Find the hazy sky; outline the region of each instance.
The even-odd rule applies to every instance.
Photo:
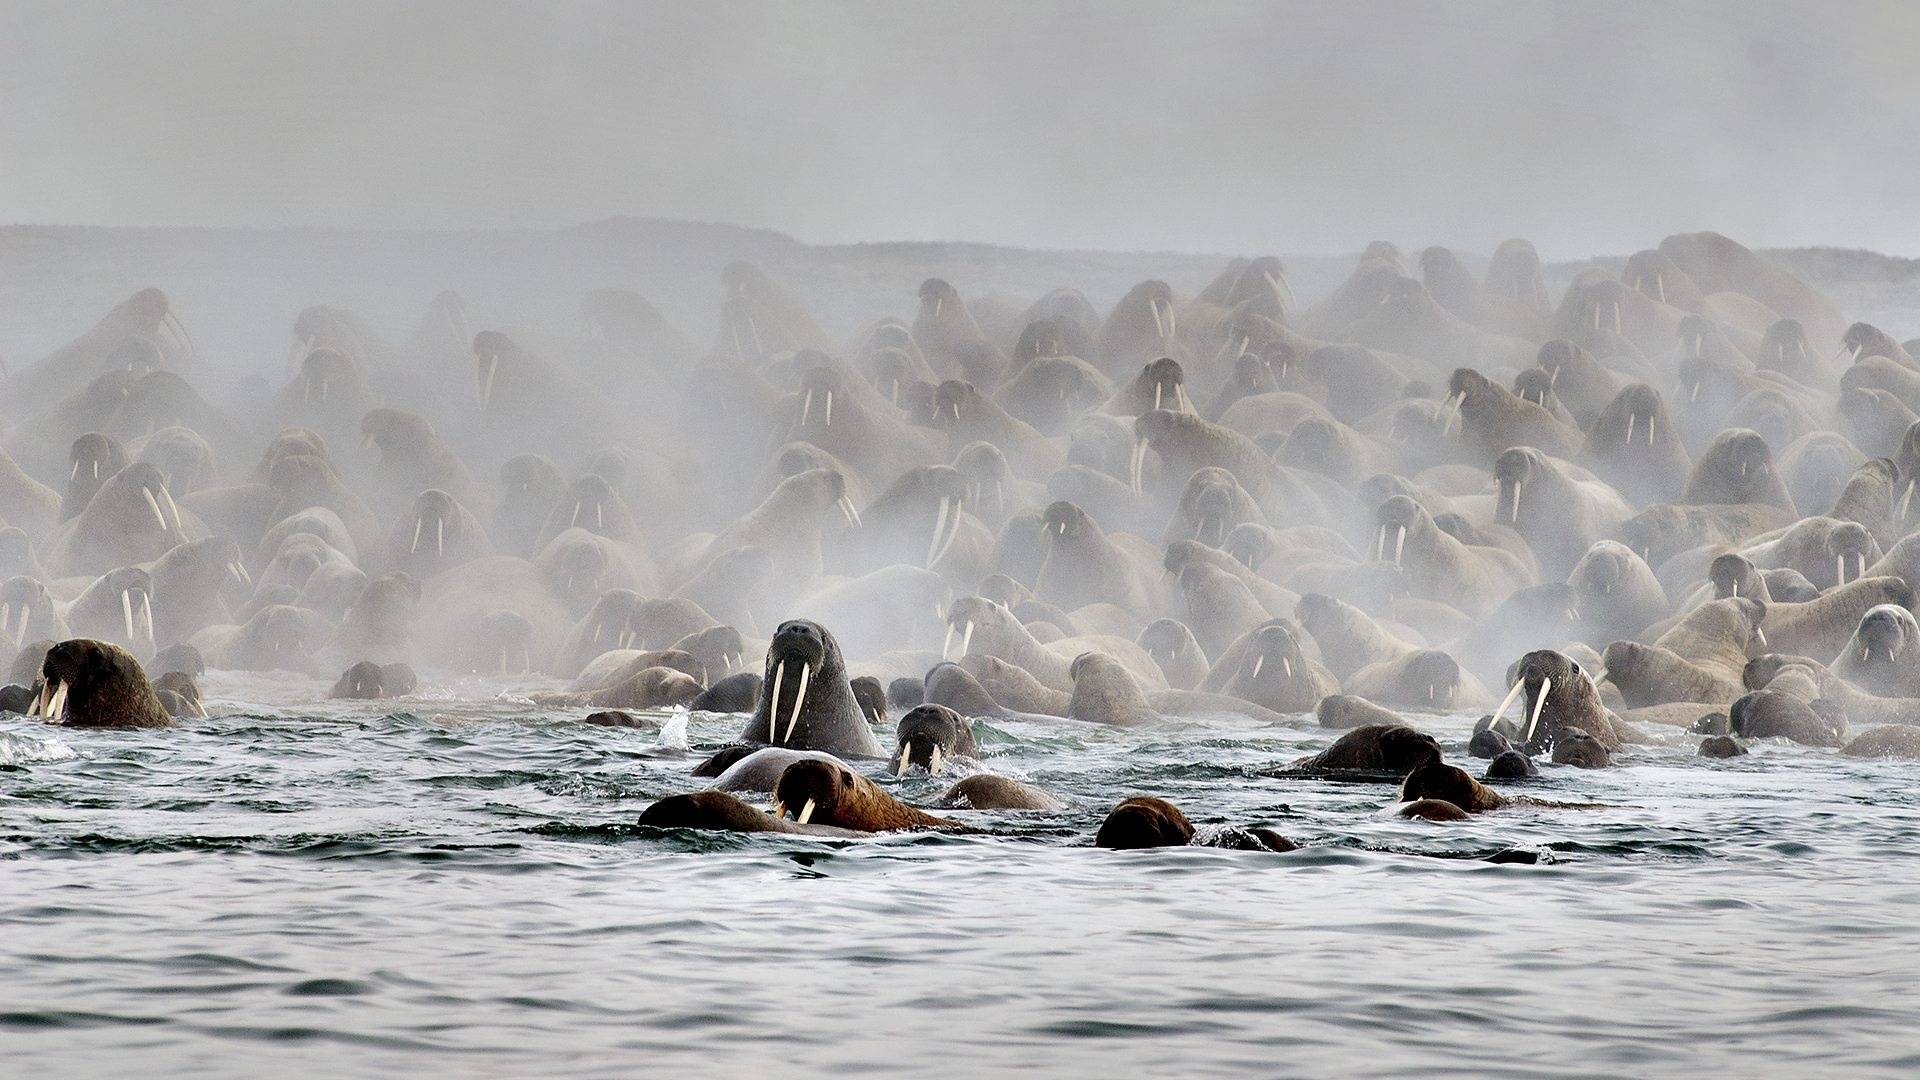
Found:
[[[1674,231],[1715,227],[1755,246],[1827,243],[1920,254],[1920,4],[1908,3],[1064,3],[37,3],[0,2],[0,222],[431,227],[552,226],[619,214],[727,221],[776,228],[812,242],[959,238],[1042,247],[1306,252],[1348,252],[1377,237],[1485,251],[1508,235],[1529,235],[1550,258],[1633,250]]]

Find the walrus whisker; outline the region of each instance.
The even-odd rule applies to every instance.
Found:
[[[1531,743],[1533,739],[1539,718],[1547,701],[1551,688],[1551,678],[1543,675],[1540,691],[1535,701],[1531,716],[1526,730],[1523,736],[1523,742]]]
[[[795,700],[782,741],[786,742],[791,740],[805,702],[812,666],[803,662],[802,671],[797,687]]]
[[[772,693],[768,699],[769,723],[768,742],[777,746],[779,741],[777,735],[777,715],[780,702],[780,695],[786,663],[783,659],[776,668],[772,686]]]

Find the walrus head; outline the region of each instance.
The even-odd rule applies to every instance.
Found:
[[[963,446],[955,458],[952,468],[960,474],[966,483],[965,507],[977,515],[982,515],[988,498],[992,500],[995,519],[1005,515],[1007,487],[1014,478],[1003,451],[988,442],[976,441]]]
[[[818,624],[807,620],[793,620],[779,625],[768,647],[762,683],[770,688],[767,699],[769,726],[767,743],[780,746],[791,738],[804,708],[810,687],[815,681],[842,677],[837,645],[828,631]],[[787,688],[793,688],[789,698]]]
[[[1403,779],[1399,795],[1400,802],[1411,802],[1422,799],[1434,799],[1452,804],[1470,812],[1481,812],[1499,808],[1506,801],[1495,792],[1487,788],[1462,769],[1446,764],[1436,755],[1429,757],[1409,771]]]
[[[416,496],[410,509],[411,525],[411,538],[404,562],[408,565],[423,564],[433,567],[445,559],[449,535],[458,544],[461,539],[462,518],[457,501],[448,492],[438,489],[427,489]]]
[[[947,380],[935,388],[933,413],[931,418],[933,426],[940,430],[951,430],[962,424],[963,418],[977,415],[984,400],[972,383],[959,380]]]
[[[1896,660],[1896,657],[1907,657],[1916,643],[1920,641],[1920,625],[1913,614],[1905,608],[1894,604],[1881,604],[1867,611],[1857,627],[1851,647],[1858,655],[1856,663],[1858,667],[1903,666],[1911,660]]]
[[[938,774],[944,762],[957,756],[974,757],[978,752],[970,726],[954,709],[938,704],[924,704],[911,710],[900,720],[896,735],[896,752],[888,770],[895,775],[904,775],[912,765],[920,765],[930,774]]]
[[[1553,375],[1543,369],[1537,367],[1520,370],[1516,375],[1511,391],[1516,397],[1548,409],[1554,408],[1558,403],[1555,396]]]
[[[948,609],[946,638],[942,651],[942,659],[959,659],[969,655],[975,630],[987,628],[992,637],[1019,625],[1008,606],[978,596],[958,598]],[[956,635],[959,637],[959,653],[952,653]]]
[[[1163,356],[1145,365],[1136,381],[1137,391],[1143,398],[1146,390],[1151,389],[1153,410],[1166,408],[1179,412],[1192,411],[1192,406],[1186,394],[1184,369],[1180,363],[1172,358]]]
[[[1079,539],[1100,535],[1099,527],[1084,510],[1070,502],[1062,500],[1051,503],[1042,515],[1042,532],[1057,537],[1056,543],[1070,538]]]
[[[1112,849],[1136,849],[1160,847],[1185,846],[1192,841],[1195,831],[1191,823],[1179,809],[1167,801],[1153,797],[1135,796],[1121,801],[1104,819],[1096,834],[1095,847]]]
[[[35,713],[50,722],[83,727],[166,727],[172,720],[157,699],[143,670],[133,656],[115,645],[88,639],[70,639],[51,646],[41,666],[42,692],[35,704]]]
[[[365,443],[381,450],[382,464],[390,464],[418,460],[437,440],[430,423],[424,417],[394,409],[382,407],[368,411],[361,420],[361,432]]]
[[[26,644],[55,632],[56,607],[44,584],[31,576],[17,575],[0,584],[0,638],[6,646],[16,650],[24,648]]]
[[[1863,576],[1869,561],[1878,561],[1881,555],[1878,545],[1864,526],[1852,521],[1846,521],[1836,526],[1828,532],[1826,539],[1826,551],[1833,557],[1838,585],[1845,585],[1852,579]]]
[[[1550,747],[1561,730],[1578,725],[1562,722],[1563,717],[1585,724],[1604,722],[1604,712],[1591,679],[1574,659],[1555,650],[1536,650],[1521,657],[1508,670],[1510,692],[1493,714],[1496,723],[1516,698],[1521,698],[1526,721],[1519,729],[1519,743],[1541,749]]]
[[[1843,334],[1840,355],[1850,363],[1856,362],[1864,357],[1879,356],[1897,360],[1906,352],[1897,341],[1880,329],[1864,322],[1855,322]]]
[[[476,358],[476,373],[479,407],[483,412],[491,409],[496,399],[496,388],[504,371],[510,381],[537,365],[530,354],[506,334],[490,330],[477,333],[473,339],[472,350]]]
[[[360,661],[348,668],[337,680],[329,694],[330,699],[376,699],[385,696],[382,666],[371,661]]]
[[[949,311],[963,310],[958,290],[948,282],[939,278],[928,278],[923,281],[917,292],[920,305],[919,318],[938,320],[948,317]]]
[[[502,464],[499,476],[500,487],[509,497],[522,496],[546,499],[557,499],[564,487],[564,480],[557,466],[543,454],[519,454]]]
[[[531,652],[536,637],[533,625],[518,613],[506,610],[496,610],[485,615],[476,629],[471,651],[476,670],[496,669],[500,676],[530,674],[534,668]]]
[[[1136,643],[1146,650],[1150,658],[1163,667],[1198,649],[1198,645],[1191,631],[1185,624],[1171,618],[1160,618],[1146,625],[1138,635]]]
[[[789,765],[776,782],[774,816],[781,819],[790,811],[798,824],[805,825],[818,818],[822,823],[838,824],[837,814],[842,804],[858,798],[857,793],[864,779],[840,762],[806,758]]]
[[[1397,566],[1402,564],[1406,542],[1410,533],[1418,539],[1432,530],[1432,521],[1426,510],[1419,503],[1404,495],[1394,495],[1381,503],[1376,513],[1378,528],[1373,556],[1375,561],[1388,561],[1389,542],[1391,542],[1391,562]]]
[[[1252,684],[1282,686],[1309,676],[1311,670],[1292,623],[1283,619],[1276,619],[1258,628],[1248,641],[1241,665],[1242,674]]]
[[[1762,336],[1757,359],[1761,367],[1786,373],[1794,373],[1806,370],[1813,362],[1804,325],[1798,319],[1782,318],[1770,325]]]
[[[1460,683],[1461,673],[1458,663],[1448,654],[1440,650],[1424,649],[1413,654],[1407,658],[1397,679],[1399,690],[1396,696],[1401,701],[1419,703],[1423,698],[1429,708],[1451,708]]]

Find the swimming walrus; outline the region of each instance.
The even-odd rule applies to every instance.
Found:
[[[909,807],[842,763],[832,761],[804,760],[790,765],[782,774],[774,789],[776,819],[790,812],[798,824],[817,823],[864,832],[878,832],[928,828],[937,829],[961,828],[956,823]]]
[[[896,732],[896,753],[888,768],[894,775],[904,775],[912,765],[920,765],[930,774],[939,774],[943,764],[956,758],[973,759],[979,757],[979,749],[968,721],[953,709],[939,704],[922,704],[901,717]]]
[[[853,694],[838,643],[827,629],[803,618],[780,625],[768,646],[762,684],[768,688],[740,738],[744,742],[826,751],[842,757],[880,758],[882,752]]]
[[[668,796],[649,806],[639,817],[637,824],[658,828],[684,828],[741,832],[766,832],[844,837],[856,834],[852,831],[818,824],[797,823],[778,818],[724,791],[706,790],[698,792]]]
[[[992,773],[982,773],[967,777],[953,785],[940,797],[939,805],[952,809],[1053,811],[1067,808],[1063,801],[1037,788]]]
[[[92,728],[155,728],[172,726],[173,718],[161,704],[137,659],[118,646],[89,639],[70,639],[51,646],[41,666],[42,689],[34,708],[35,714],[62,726]]]

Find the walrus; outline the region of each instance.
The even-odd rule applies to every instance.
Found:
[[[1263,770],[1263,775],[1282,776],[1357,773],[1367,777],[1390,776],[1395,782],[1425,761],[1439,759],[1440,753],[1436,740],[1431,736],[1407,726],[1391,724],[1368,724],[1347,731],[1325,750],[1296,760],[1289,765]]]
[[[961,780],[948,789],[939,799],[939,806],[952,809],[1041,811],[1065,810],[1067,803],[1035,787],[991,773],[979,773]]]
[[[1444,602],[1471,616],[1485,615],[1515,590],[1535,583],[1519,560],[1503,550],[1467,546],[1437,528],[1427,510],[1405,495],[1395,495],[1381,504],[1377,512],[1376,560],[1390,560],[1405,569],[1408,587],[1416,597]]]
[[[1731,736],[1724,735],[1710,735],[1702,740],[1696,752],[1696,756],[1710,758],[1730,758],[1748,755],[1749,751]]]
[[[1396,713],[1364,698],[1347,694],[1331,694],[1322,698],[1315,708],[1315,717],[1321,727],[1331,729],[1351,729],[1367,725],[1386,726],[1408,726]]]
[[[1670,649],[1626,640],[1617,640],[1607,645],[1603,655],[1607,681],[1619,689],[1623,703],[1630,709],[1676,702],[1728,704],[1740,696],[1741,688],[1737,681],[1727,678],[1723,672],[1702,667]]]
[[[774,815],[778,819],[791,811],[797,824],[817,823],[866,832],[879,832],[918,829],[962,829],[957,823],[909,807],[842,763],[822,760],[802,760],[788,766],[776,783]]]
[[[1500,453],[1492,465],[1498,489],[1495,517],[1523,535],[1538,559],[1542,575],[1550,579],[1564,577],[1595,542],[1612,534],[1632,513],[1624,500],[1610,487],[1600,482],[1578,480],[1553,459],[1533,447],[1515,446]]]
[[[842,837],[856,835],[854,831],[815,824],[802,824],[780,819],[724,791],[705,790],[665,797],[650,805],[639,817],[637,824],[657,828],[683,828],[739,832],[768,832]]]
[[[1511,690],[1493,715],[1498,719],[1516,698],[1522,698],[1528,719],[1519,732],[1518,744],[1537,752],[1549,752],[1554,743],[1576,732],[1592,736],[1611,752],[1621,750],[1622,742],[1593,682],[1575,660],[1555,650],[1536,650],[1521,657],[1509,669],[1508,678]]]
[[[772,792],[787,767],[801,760],[838,761],[833,755],[817,751],[799,751],[776,747],[733,746],[714,755],[695,768],[693,775],[697,777],[713,777],[708,789],[726,791]]]
[[[1470,813],[1478,813],[1501,808],[1511,804],[1508,798],[1482,784],[1462,769],[1443,763],[1437,752],[1414,763],[1402,779],[1399,794],[1399,802],[1408,803],[1429,799],[1448,803]]]
[[[1444,429],[1457,420],[1462,430],[1464,442],[1472,462],[1489,465],[1507,448],[1519,446],[1533,447],[1545,454],[1570,460],[1579,452],[1583,437],[1577,429],[1560,421],[1549,410],[1517,396],[1472,368],[1456,368],[1449,380],[1446,407],[1450,412],[1442,421]]]
[[[1069,502],[1057,501],[1048,506],[1042,516],[1042,531],[1048,542],[1048,550],[1034,585],[1034,595],[1071,610],[1095,603],[1111,603],[1137,615],[1149,614],[1156,598],[1150,562],[1121,546],[1081,509]]]
[[[1894,604],[1882,604],[1868,610],[1862,618],[1848,647],[1842,651],[1832,666],[1833,672],[1870,694],[1883,697],[1920,697],[1920,662],[1915,662],[1920,650],[1920,624],[1907,608]]]
[[[613,685],[591,693],[587,701],[595,707],[609,709],[657,709],[688,705],[697,699],[704,689],[700,682],[681,671],[661,665],[639,669]]]
[[[1475,676],[1461,668],[1451,655],[1438,650],[1423,649],[1389,660],[1377,662],[1352,673],[1341,683],[1346,691],[1386,706],[1424,710],[1450,711],[1465,706],[1478,707],[1491,701],[1491,695]]]
[[[51,646],[41,666],[42,688],[33,713],[62,726],[92,728],[156,728],[173,726],[173,718],[161,704],[136,658],[118,646],[89,639],[70,639]]]
[[[1772,690],[1758,690],[1745,695],[1730,706],[1729,719],[1733,734],[1746,738],[1782,737],[1806,745],[1825,747],[1842,747],[1849,733],[1846,721],[1837,715],[1826,715],[1792,695]]]
[[[738,672],[714,682],[688,704],[689,711],[697,712],[730,713],[752,712],[757,705],[761,689],[761,675],[753,672]]]
[[[1901,577],[1875,575],[1870,571],[1868,576],[1849,581],[1846,585],[1826,590],[1815,598],[1801,603],[1769,603],[1761,628],[1766,636],[1764,647],[1776,651],[1823,658],[1837,657],[1847,645],[1865,614],[1880,604],[1893,604],[1911,611],[1919,601],[1913,588]]]
[[[792,620],[778,627],[768,647],[762,683],[769,688],[740,737],[743,742],[827,751],[841,757],[880,758],[881,751],[851,689],[838,643],[826,628],[807,620]]]
[[[1847,756],[1858,757],[1900,758],[1920,761],[1920,728],[1901,724],[1888,724],[1865,731],[1841,747],[1840,753]]]
[[[1296,850],[1298,846],[1270,828],[1228,829],[1201,834],[1177,807],[1159,798],[1136,796],[1120,801],[1102,822],[1095,836],[1095,847],[1120,850],[1194,845],[1235,849],[1280,852]]]
[[[980,753],[971,728],[961,715],[951,708],[937,704],[926,704],[914,708],[900,719],[896,733],[896,753],[889,765],[889,771],[896,775],[904,775],[912,765],[921,765],[929,774],[938,775],[943,764],[956,758],[977,759]]]
[[[1605,746],[1592,736],[1580,731],[1570,731],[1554,742],[1550,759],[1557,764],[1567,764],[1582,768],[1600,768],[1612,765],[1612,755]]]
[[[384,684],[384,673],[380,665],[371,661],[360,661],[349,667],[334,684],[328,694],[328,698],[375,699],[388,696]]]
[[[1538,770],[1531,758],[1517,750],[1509,749],[1494,755],[1485,772],[1483,779],[1519,779],[1538,775]],[[1590,738],[1583,738],[1582,743],[1594,743]],[[1599,751],[1604,754],[1604,747]]]
[[[204,706],[197,683],[191,675],[180,671],[169,671],[152,680],[155,695],[170,716],[176,719],[205,718],[209,715]]]
[[[1764,439],[1752,429],[1732,428],[1720,432],[1695,463],[1679,502],[1693,505],[1758,503],[1777,507],[1793,514],[1798,512],[1774,465],[1771,451]]]
[[[1209,667],[1207,658],[1189,627],[1177,620],[1165,618],[1152,621],[1143,629],[1135,640],[1159,666],[1171,688],[1188,690],[1195,689],[1208,673]]]
[[[1324,696],[1341,691],[1339,684],[1324,667],[1306,657],[1294,626],[1287,620],[1277,619],[1260,626],[1224,652],[1202,689],[1226,693],[1279,713],[1310,712]]]

